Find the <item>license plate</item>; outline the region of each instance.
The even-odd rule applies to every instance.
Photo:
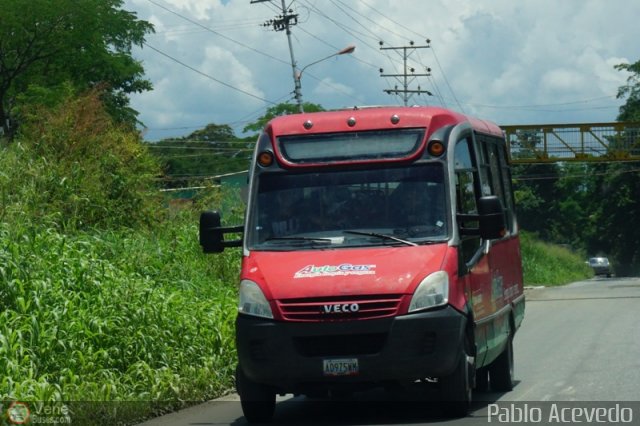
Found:
[[[327,359],[323,360],[323,372],[325,376],[340,376],[357,375],[359,371],[358,360],[357,358],[350,358],[346,359]]]

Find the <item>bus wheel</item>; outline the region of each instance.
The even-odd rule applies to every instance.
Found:
[[[514,374],[513,338],[511,332],[508,338],[506,347],[496,360],[489,366],[489,372],[491,390],[505,392],[513,390]]]
[[[475,375],[474,357],[470,356],[466,344],[460,356],[457,366],[453,373],[440,379],[443,403],[443,409],[445,414],[450,417],[465,417],[469,414],[472,398],[472,375]]]
[[[483,367],[476,370],[476,384],[475,389],[478,391],[485,392],[489,390],[489,373],[487,368]]]
[[[236,371],[236,388],[240,397],[242,410],[247,421],[251,423],[261,423],[271,421],[275,410],[275,393],[269,386],[254,382],[247,378],[238,364]]]

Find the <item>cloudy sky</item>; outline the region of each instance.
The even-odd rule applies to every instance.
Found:
[[[297,14],[297,24],[292,29],[292,46],[298,69],[354,44],[355,53],[333,57],[306,68],[301,79],[303,101],[320,104],[327,109],[365,105],[403,105],[402,98],[383,92],[403,82],[379,75],[403,73],[402,50],[383,50],[379,47],[425,46],[430,39],[430,48],[408,49],[408,66],[423,75],[429,67],[431,75],[411,79],[409,89],[428,90],[432,95],[414,94],[408,103],[443,106],[502,124],[613,122],[623,101],[616,99],[617,88],[625,82],[627,74],[614,69],[614,65],[640,60],[640,2],[623,0],[286,0],[287,7]],[[262,116],[268,107],[286,101],[294,102],[294,80],[286,34],[263,24],[281,14],[281,0],[251,4],[251,0],[125,0],[125,8],[155,25],[156,33],[147,37],[147,45],[133,53],[142,62],[155,90],[132,97],[132,104],[147,127],[147,140],[186,135],[210,123],[231,125],[240,137],[244,126]]]

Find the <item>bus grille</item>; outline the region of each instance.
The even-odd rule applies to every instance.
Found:
[[[361,296],[335,297],[311,299],[287,299],[278,301],[277,303],[283,318],[288,321],[307,322],[332,321],[344,321],[383,318],[397,315],[402,299],[402,295],[377,295],[373,296]]]

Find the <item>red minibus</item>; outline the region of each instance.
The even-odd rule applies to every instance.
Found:
[[[375,107],[282,116],[270,121],[258,139],[249,172],[247,205],[244,227],[221,227],[220,214],[215,211],[203,212],[200,219],[200,242],[205,252],[219,252],[230,245],[243,247],[236,336],[238,359],[236,382],[246,420],[258,422],[272,419],[277,394],[336,395],[372,388],[415,384],[422,381],[437,388],[447,414],[461,417],[469,412],[473,388],[510,391],[514,383],[513,338],[525,315],[520,249],[506,142],[499,126],[438,107]],[[224,241],[225,232],[244,232],[242,241]]]

